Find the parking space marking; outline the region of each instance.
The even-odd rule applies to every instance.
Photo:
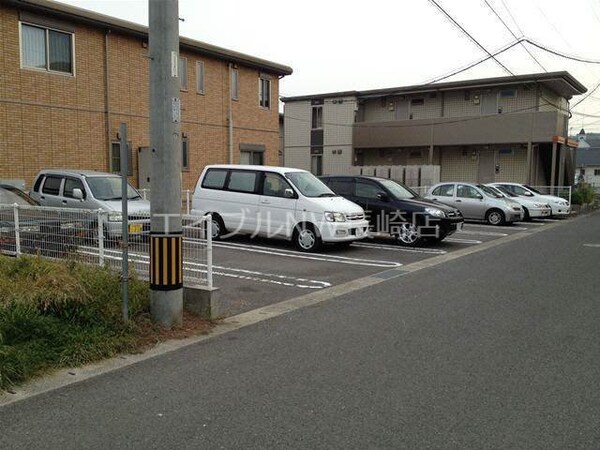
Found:
[[[305,289],[321,289],[333,286],[329,282],[318,280],[312,280],[284,275],[274,274],[222,266],[213,265],[213,275],[218,275],[233,278],[280,285],[290,287],[295,287]],[[189,271],[199,273],[207,273],[206,264],[190,261],[184,261],[184,271]],[[149,265],[149,255],[129,252],[129,257],[136,263],[145,265]],[[116,250],[105,249],[105,253],[104,258],[116,261],[121,261],[120,251]],[[81,253],[97,256],[97,253],[89,250],[97,250],[93,248],[88,248],[88,250]]]
[[[248,244],[241,244],[229,242],[221,242],[217,243],[213,243],[213,247],[226,248],[224,249],[246,251],[254,253],[268,254],[276,256],[294,258],[353,265],[388,268],[400,267],[402,264],[398,262],[355,258],[333,255],[329,255],[318,253],[312,253],[308,254],[296,251],[284,249],[279,249],[271,247],[265,247]],[[184,239],[184,243],[195,244],[202,244],[201,240]]]
[[[594,248],[600,248],[600,244],[595,244],[587,243],[582,245],[585,247]]]
[[[484,236],[489,236],[504,237],[509,235],[506,233],[482,231],[468,230],[462,230],[456,233],[459,234],[477,235]]]
[[[352,246],[355,247],[359,247],[376,249],[390,251],[396,251],[413,253],[434,254],[444,254],[448,252],[440,249],[420,248],[414,248],[402,247],[398,245],[394,244],[377,244],[365,243],[361,242],[359,243],[353,243]]]
[[[461,244],[466,244],[471,245],[482,244],[482,241],[478,240],[463,239],[457,238],[446,238],[445,241],[450,242]]]
[[[525,231],[529,229],[525,227],[516,227],[511,225],[499,226],[495,226],[484,224],[465,223],[464,227],[481,227],[489,229],[491,228],[496,229],[502,229],[518,231]]]

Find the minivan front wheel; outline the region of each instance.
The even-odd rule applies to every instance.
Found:
[[[225,227],[223,221],[219,215],[213,214],[211,217],[211,236],[213,240],[219,240],[225,233]]]
[[[486,215],[486,220],[488,224],[498,226],[496,225],[501,225],[505,223],[505,218],[504,214],[501,210],[495,209],[491,209],[493,210],[488,211]]]
[[[411,223],[406,222],[401,224],[398,228],[397,233],[395,237],[397,241],[400,245],[413,247],[418,245],[422,242],[422,238],[419,236],[419,232],[417,224]]]
[[[305,252],[311,252],[316,251],[320,248],[322,244],[322,240],[321,238],[313,226],[309,224],[298,226],[295,230],[293,238],[294,243],[298,250]]]

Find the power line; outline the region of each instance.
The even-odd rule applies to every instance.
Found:
[[[514,38],[518,40],[519,38],[506,23],[487,0],[484,0],[484,2],[488,7],[500,21],[504,26],[511,34]],[[529,55],[537,64],[540,67],[546,72],[548,71],[529,50],[523,43],[521,40],[519,43],[525,50]],[[513,21],[516,25],[516,22],[513,17]],[[505,4],[505,8],[507,8],[506,6]]]
[[[585,59],[585,58],[574,55],[569,55],[563,52],[551,49],[528,38],[524,38],[524,41],[542,50],[560,57],[580,62],[584,63],[593,64],[600,64],[600,61],[598,60]]]
[[[456,75],[466,71],[488,60],[492,59],[492,56],[488,56],[467,65],[448,74],[434,78],[422,84],[430,84],[438,82]],[[493,57],[503,53],[512,48],[520,43],[524,39],[520,39],[511,43],[507,45],[501,49],[493,53]]]
[[[491,58],[495,60],[506,72],[513,76],[515,75],[491,53],[481,44],[469,33],[443,8],[434,0],[428,0],[433,4],[457,27],[466,35],[481,49]]]
[[[571,107],[574,108],[576,107],[584,101],[588,99],[600,86],[600,82],[598,82],[594,88],[590,91],[582,98],[576,103]]]

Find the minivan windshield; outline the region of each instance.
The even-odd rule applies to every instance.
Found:
[[[488,196],[494,198],[503,198],[504,196],[500,193],[487,186],[478,183],[477,187],[481,190]]]
[[[94,197],[99,200],[109,201],[112,200],[122,200],[121,191],[121,177],[113,177],[87,177],[86,180]],[[141,198],[140,194],[129,184],[127,186],[127,199],[137,199]]]
[[[332,191],[321,181],[312,174],[308,172],[289,172],[285,175],[299,191],[306,197],[337,197],[337,195]]]
[[[418,194],[413,191],[407,187],[400,184],[392,180],[388,179],[383,179],[379,181],[384,187],[388,189],[393,196],[398,199],[413,199],[418,197]]]

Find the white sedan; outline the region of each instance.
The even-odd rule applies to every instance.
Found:
[[[491,183],[491,185],[504,188],[509,191],[519,196],[527,198],[531,200],[549,204],[551,208],[551,216],[566,216],[570,214],[571,210],[569,202],[561,197],[543,194],[531,187],[523,184],[504,182],[497,182],[495,183]]]
[[[537,218],[547,218],[551,216],[552,210],[548,202],[544,202],[539,200],[535,200],[520,196],[501,186],[492,184],[488,184],[488,186],[496,190],[501,194],[520,204],[523,208],[524,212],[524,219],[526,221]]]

